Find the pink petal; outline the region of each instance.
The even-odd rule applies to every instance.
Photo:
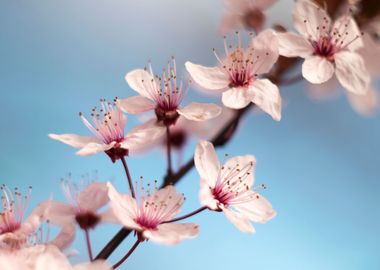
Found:
[[[79,151],[75,153],[80,156],[87,156],[97,154],[97,153],[106,151],[112,148],[116,143],[117,142],[113,142],[109,144],[97,143],[89,143],[79,150]]]
[[[281,119],[282,99],[280,95],[279,90],[277,86],[267,79],[259,79],[254,82],[251,87],[250,85],[251,91],[255,93],[252,102],[256,104],[262,110],[270,115],[274,120],[278,121],[282,120]]]
[[[96,137],[90,136],[82,136],[74,134],[60,134],[62,135],[54,134],[49,134],[48,136],[52,139],[57,140],[61,142],[71,146],[75,148],[81,148],[85,146],[90,143],[99,143],[100,141]]]
[[[177,109],[177,112],[189,120],[198,121],[203,121],[211,119],[217,117],[221,112],[221,107],[211,103],[201,103],[193,102],[181,109]]]
[[[288,57],[300,57],[305,58],[313,54],[314,49],[313,48],[309,41],[304,37],[294,33],[288,32],[286,33],[279,33],[277,34],[279,45],[279,51],[281,55]]]
[[[106,261],[98,260],[97,260],[93,262],[84,263],[75,265],[73,268],[73,270],[109,270],[113,269]]]
[[[345,89],[354,94],[360,95],[364,95],[368,90],[370,81],[370,77],[363,60],[359,54],[347,51],[343,51],[336,54],[335,58],[336,68],[336,75],[338,80]]]
[[[153,100],[152,93],[151,95],[152,87],[152,86],[156,83],[151,81],[155,78],[149,73],[143,69],[136,69],[126,74],[125,78],[130,87],[137,92],[142,96]]]
[[[149,99],[145,97],[141,96],[132,96],[134,97],[130,97],[120,100],[119,98],[116,102],[117,105],[119,109],[126,113],[135,114],[142,113],[151,110],[155,108],[155,104]]]
[[[255,231],[254,227],[252,225],[246,217],[239,213],[224,207],[222,207],[222,209],[225,215],[230,222],[234,225],[241,231],[245,233],[254,233]]]
[[[333,26],[332,33],[336,32],[336,29],[339,34],[344,35],[344,40],[343,38],[344,43],[339,45],[347,48],[351,51],[355,51],[360,48],[363,47],[363,42],[361,37],[362,35],[354,19],[350,16],[344,15],[339,18],[335,21]]]
[[[206,67],[189,62],[185,62],[185,66],[192,78],[197,84],[204,88],[208,90],[222,90],[229,86],[229,77],[221,68],[217,67]]]
[[[331,79],[334,73],[335,69],[333,64],[325,58],[318,56],[311,56],[313,57],[306,58],[302,66],[302,74],[305,79],[312,83],[317,84],[323,83],[329,81],[327,80]]]
[[[163,221],[168,221],[174,218],[180,211],[184,200],[184,196],[176,191],[175,187],[173,185],[169,185],[165,187],[154,191],[151,196],[142,203],[143,206],[146,203],[153,204],[153,203],[157,204],[157,202],[162,203],[166,205],[166,207],[160,211],[160,219]]]
[[[218,201],[214,199],[214,197],[210,189],[210,185],[207,182],[207,181],[201,178],[200,182],[200,186],[199,199],[202,205],[207,206],[209,209],[216,210],[218,209],[217,202],[218,204]]]
[[[50,247],[49,250],[43,253],[39,256],[36,259],[35,269],[42,270],[72,270],[71,264],[69,262],[65,255],[57,249],[52,248],[54,247]]]
[[[106,184],[104,183],[92,183],[86,187],[78,196],[78,204],[81,209],[93,211],[95,212],[100,208],[104,206],[108,203],[109,199],[108,194],[108,188]]]
[[[167,129],[164,126],[158,125],[156,119],[152,119],[143,124],[137,126],[128,132],[126,136],[124,141],[121,143],[121,147],[129,150],[133,154],[137,153],[144,150],[146,146],[150,146],[156,143],[161,139]]]
[[[61,224],[59,232],[56,237],[52,240],[48,242],[49,245],[53,245],[62,250],[66,248],[74,241],[76,229],[74,224],[70,223],[66,223],[62,225]]]
[[[177,244],[183,240],[187,239],[191,239],[195,237],[199,234],[199,227],[197,224],[191,223],[175,224],[177,223],[168,223],[164,224],[158,225],[156,230],[146,230],[143,232],[143,236],[148,239],[157,243],[170,245]]]
[[[365,63],[365,65],[371,74],[378,75],[380,72],[380,43],[379,43],[369,34],[365,33],[363,37],[362,37],[364,45],[358,52],[362,57]],[[380,28],[380,23],[379,26]]]
[[[236,156],[229,159],[225,162],[224,167],[230,168],[234,168],[238,163],[240,169],[245,168],[251,168],[249,172],[250,172],[250,174],[246,176],[244,176],[244,180],[246,184],[250,187],[253,185],[254,181],[254,176],[256,168],[256,159],[254,156],[250,155],[247,155],[243,156]],[[242,169],[242,173],[246,173],[247,171]]]
[[[355,111],[364,116],[372,116],[379,110],[380,104],[380,98],[378,92],[371,86],[365,95],[357,95],[350,93],[348,93],[348,98],[351,105]]]
[[[324,9],[320,7],[312,1],[308,0],[298,0],[295,5],[295,10],[294,8],[293,17],[294,25],[298,32],[302,34],[303,36],[307,38],[311,37],[314,40],[318,40],[320,35],[320,30],[324,25],[326,29],[330,29],[331,21],[329,16]],[[326,24],[326,20],[328,21]]]
[[[222,93],[222,103],[227,107],[234,109],[241,109],[247,106],[251,102],[254,97],[254,93],[251,88],[247,87],[241,87],[237,88],[232,88]]]
[[[119,194],[115,189],[112,184],[108,182],[107,185],[109,190],[108,191],[109,199],[110,197],[111,206],[117,219],[118,219],[121,224],[128,228],[132,229],[141,230],[141,227],[134,221],[138,214],[138,206],[136,200],[129,195],[123,194]]]
[[[261,195],[260,195],[253,191],[249,191],[250,195],[253,199],[245,203],[242,203],[233,205],[233,207],[243,215],[252,221],[258,223],[265,223],[271,219],[276,216],[276,213],[269,201]]]
[[[205,141],[201,141],[197,144],[195,152],[194,157],[195,166],[201,178],[207,181],[208,185],[212,188],[214,187],[218,177],[220,166],[217,155],[215,151],[214,146],[209,142]]]
[[[271,69],[277,60],[279,55],[279,42],[277,37],[275,33],[271,30],[267,30],[260,32],[260,34],[254,38],[252,42],[252,46],[254,49],[253,54],[253,58],[256,62],[255,67],[254,65],[255,71],[254,69],[255,74],[261,74],[268,73]]]
[[[331,79],[324,83],[320,84],[313,84],[309,83],[308,87],[307,85],[308,94],[312,99],[319,100],[326,100],[331,98],[337,95],[338,93],[338,82],[335,75],[331,78]]]

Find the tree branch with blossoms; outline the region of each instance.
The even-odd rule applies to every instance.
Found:
[[[138,94],[122,99],[116,98],[112,103],[101,98],[99,107],[92,108],[89,118],[80,112],[80,119],[93,135],[85,136],[73,134],[49,134],[49,137],[78,149],[77,154],[83,156],[105,153],[113,163],[119,162],[123,165],[130,193],[122,194],[111,183],[93,182],[80,185],[68,180],[63,180],[61,186],[67,202],[58,202],[51,199],[44,201],[24,220],[24,215],[30,196],[30,191],[24,198],[18,190],[12,191],[5,186],[1,186],[3,209],[0,220],[0,263],[5,262],[11,266],[5,269],[97,269],[102,270],[117,269],[129,259],[138,246],[148,241],[173,245],[195,237],[199,234],[199,225],[186,220],[205,211],[221,212],[238,229],[245,233],[255,233],[252,223],[266,223],[275,217],[277,213],[260,191],[267,187],[253,185],[257,159],[251,154],[225,158],[221,162],[215,149],[227,145],[235,135],[244,116],[253,108],[263,111],[276,121],[280,121],[282,116],[282,100],[278,86],[287,86],[305,80],[321,91],[326,83],[339,84],[345,88],[349,101],[358,112],[366,114],[378,107],[377,93],[370,85],[379,68],[372,55],[380,56],[380,45],[377,39],[380,35],[380,24],[375,24],[380,10],[380,5],[372,1],[327,1],[298,0],[295,4],[293,17],[296,33],[287,31],[281,24],[265,31],[265,9],[273,5],[275,1],[233,0],[225,1],[229,12],[222,21],[221,32],[242,27],[254,31],[248,46],[244,48],[240,36],[240,31],[236,32],[237,46],[229,45],[225,36],[223,54],[213,50],[217,63],[213,68],[187,61],[184,66],[192,79],[187,81],[178,80],[175,58],[171,59],[162,74],[155,74],[150,63],[148,67],[128,72],[125,77],[127,84]],[[154,145],[161,145],[165,149],[167,160],[167,170],[160,187],[144,184],[143,178],[134,182],[127,161]],[[179,214],[186,198],[174,187],[195,166],[200,178],[200,207],[186,214]],[[103,223],[117,223],[123,228],[107,243],[94,259],[90,233]],[[72,265],[62,251],[75,240],[77,226],[84,234],[89,260],[87,264]],[[220,93],[223,108],[218,104],[193,102],[184,104],[191,82],[204,90]],[[176,170],[173,165],[174,152],[182,149],[191,135],[199,131],[198,141],[192,157]],[[131,232],[136,238],[135,242],[122,258],[112,264],[106,261]],[[131,115],[149,112],[153,114],[153,118],[127,131],[127,114]],[[42,237],[43,224],[58,227],[59,231],[55,238]],[[304,59],[299,75],[290,75],[298,66],[300,59]],[[203,131],[211,128],[216,130],[205,135]],[[24,261],[29,257],[27,268]]]

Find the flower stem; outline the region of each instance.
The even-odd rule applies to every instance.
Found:
[[[115,269],[121,265],[134,251],[141,242],[141,240],[139,236],[135,243],[123,258],[120,260],[114,265],[113,264],[113,269]]]
[[[167,139],[166,137],[167,145],[167,159],[168,165],[167,173],[168,175],[172,175],[173,174],[172,165],[171,147],[171,143],[170,128],[168,124],[166,127],[166,131]]]
[[[84,230],[85,235],[86,243],[89,257],[90,261],[93,261],[93,256],[91,244],[89,230],[87,229]]]
[[[185,219],[186,219],[199,213],[209,208],[205,206],[204,206],[190,213],[183,216],[178,217],[171,220],[162,222],[161,224],[166,223],[170,223],[178,221]]]
[[[132,180],[131,177],[127,164],[126,159],[125,161],[125,157],[122,157],[121,159],[123,166],[125,170],[126,175],[128,180],[129,187],[131,192],[132,197],[135,198],[135,193]]]

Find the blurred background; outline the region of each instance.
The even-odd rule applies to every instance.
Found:
[[[218,31],[224,11],[222,0],[199,0],[187,1],[165,0],[157,1],[93,0],[39,1],[19,0],[15,1],[3,0],[0,4],[0,68],[1,98],[0,183],[26,191],[28,185],[33,185],[33,196],[28,210],[51,195],[58,200],[65,201],[59,186],[59,180],[71,173],[74,180],[80,181],[83,174],[97,175],[100,181],[111,181],[122,191],[128,191],[121,163],[112,164],[105,154],[85,158],[74,155],[75,149],[47,138],[48,132],[90,134],[80,121],[78,112],[88,113],[103,98],[126,97],[134,94],[123,79],[127,71],[144,66],[150,59],[156,70],[160,70],[171,56],[175,54],[178,68],[184,72],[183,63],[188,60],[205,65],[215,65],[212,47],[222,49],[222,37]],[[161,246],[145,242],[120,269],[220,269],[245,268],[267,270],[348,270],[355,269],[380,270],[380,214],[380,173],[380,122],[379,113],[366,119],[354,112],[343,95],[323,103],[310,100],[305,91],[306,85],[299,83],[281,90],[284,100],[283,119],[278,124],[265,114],[250,113],[243,121],[237,134],[227,146],[218,150],[221,158],[225,152],[231,155],[254,154],[258,159],[256,183],[264,183],[269,187],[264,193],[278,212],[278,216],[266,225],[256,225],[257,234],[245,236],[229,223],[221,213],[203,213],[193,218],[201,227],[200,237],[173,247]],[[166,169],[165,153],[158,149],[147,154],[129,158],[129,165],[134,179],[142,175],[146,179],[162,179]],[[199,177],[193,169],[178,185],[178,189],[186,194],[187,200],[182,213],[198,208]],[[281,0],[268,11],[269,21],[291,27],[291,12],[293,4],[292,0]],[[98,252],[120,227],[110,225],[99,227],[92,234],[94,253]],[[87,259],[83,235],[79,233],[73,247],[82,253],[75,261]],[[134,243],[131,236],[110,258],[115,263]],[[194,99],[219,102],[218,98],[202,95],[193,86],[187,102]],[[195,141],[184,152],[185,160],[192,155]],[[137,117],[130,117],[128,129],[138,122]]]

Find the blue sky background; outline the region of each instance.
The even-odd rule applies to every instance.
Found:
[[[179,67],[187,60],[212,66],[215,62],[211,48],[222,48],[222,40],[217,31],[223,11],[222,0],[164,1],[80,0],[52,1],[4,0],[0,4],[0,88],[1,98],[0,183],[26,190],[28,184],[34,187],[31,207],[53,194],[56,199],[63,200],[58,180],[71,172],[75,180],[82,175],[97,170],[101,181],[112,180],[120,190],[127,190],[121,164],[112,164],[104,154],[86,158],[75,156],[72,148],[48,139],[49,132],[89,134],[78,117],[78,111],[88,112],[102,98],[125,97],[133,94],[124,81],[124,76],[127,71],[144,66],[150,58],[158,71],[173,54]],[[257,158],[257,182],[268,185],[265,195],[278,211],[278,216],[266,225],[256,225],[256,235],[244,235],[232,226],[220,213],[203,213],[193,219],[201,225],[200,237],[173,247],[164,247],[145,242],[121,269],[218,269],[245,268],[267,270],[355,270],[359,269],[376,270],[380,268],[380,236],[379,195],[380,115],[364,119],[352,110],[343,95],[325,103],[310,101],[305,92],[303,83],[281,89],[284,101],[283,119],[279,124],[263,114],[250,114],[244,121],[238,133],[229,145],[219,151],[220,155],[254,154]],[[159,150],[148,155],[128,159],[133,177],[143,176],[147,179],[160,179],[165,171],[165,158]],[[199,207],[197,196],[199,181],[197,173],[193,170],[177,187],[187,198],[184,213]],[[291,0],[283,0],[271,10],[272,21],[290,25]],[[115,226],[104,226],[92,234],[96,253],[119,228]],[[110,260],[114,262],[123,255],[133,242],[129,238]],[[80,233],[74,245],[86,259],[83,237]],[[188,99],[212,100],[193,90]],[[194,143],[186,151],[185,156],[191,156]],[[134,118],[128,127],[137,123]]]

